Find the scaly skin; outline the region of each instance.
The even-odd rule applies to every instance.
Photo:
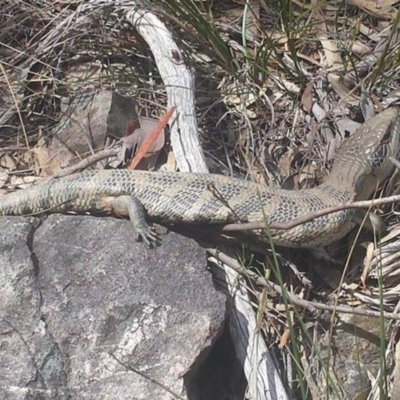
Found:
[[[391,155],[397,156],[400,138],[400,116],[396,109],[390,108],[363,124],[350,138],[345,140],[339,150],[327,181],[316,188],[298,191],[291,191],[265,186],[240,179],[210,174],[172,173],[120,170],[88,171],[62,178],[53,178],[24,190],[0,196],[0,215],[25,215],[41,213],[101,213],[129,217],[137,231],[148,244],[157,238],[144,219],[174,223],[205,223],[209,224],[239,222],[284,222],[327,207],[362,199],[368,198],[376,187],[377,181],[382,182],[393,172],[393,166],[389,159]],[[271,230],[275,244],[290,247],[307,247],[324,246],[344,236],[351,228],[352,210],[345,210],[323,216],[288,230]]]

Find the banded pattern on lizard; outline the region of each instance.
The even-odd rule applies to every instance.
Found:
[[[135,229],[147,244],[157,239],[145,219],[174,223],[198,223],[217,224],[235,222],[284,222],[327,207],[369,197],[376,187],[376,182],[385,180],[392,173],[394,166],[388,157],[397,155],[400,139],[400,114],[395,108],[389,108],[363,124],[352,136],[344,141],[337,154],[330,174],[325,182],[316,188],[297,191],[286,190],[274,187],[265,186],[241,179],[212,174],[151,172],[143,171],[117,170],[87,171],[62,178],[53,178],[26,189],[5,195],[0,197],[0,215],[26,215],[40,213],[101,213],[129,217]],[[342,237],[351,229],[353,210],[345,210],[323,216],[288,230],[270,230],[275,244],[290,247],[313,247],[328,244]]]

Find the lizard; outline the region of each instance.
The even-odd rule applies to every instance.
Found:
[[[301,190],[287,190],[261,184],[238,178],[215,174],[178,172],[158,172],[117,169],[111,170],[88,170],[60,178],[51,178],[25,189],[0,196],[0,216],[14,216],[47,213],[95,213],[108,214],[120,217],[129,217],[136,232],[148,246],[157,240],[157,236],[146,220],[170,223],[211,224],[220,224],[240,222],[284,222],[328,207],[370,197],[376,186],[391,175],[395,168],[389,156],[396,156],[400,145],[400,114],[396,108],[389,108],[362,124],[349,138],[343,141],[338,151],[327,179],[320,185],[314,188]],[[270,229],[270,235],[276,246],[312,248],[326,245],[343,237],[352,227],[353,210],[347,209],[326,215],[287,230]]]

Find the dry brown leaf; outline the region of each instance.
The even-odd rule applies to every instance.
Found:
[[[35,170],[38,172],[40,176],[47,177],[53,176],[61,170],[61,167],[56,157],[51,157],[49,153],[49,149],[44,147],[36,147],[30,150],[33,158],[32,160],[35,166]]]
[[[399,398],[400,390],[400,342],[398,339],[395,348],[394,356],[395,366],[392,374],[393,380],[393,387],[391,393],[391,399],[395,399]]]
[[[290,337],[290,329],[286,329],[282,335],[279,342],[278,347],[279,349],[283,349],[288,344]]]
[[[135,129],[132,134],[122,138],[122,148],[120,154],[120,162],[124,163],[126,153],[129,152],[134,151],[139,148],[149,134],[153,131],[154,127],[158,124],[158,120],[146,117],[139,117],[139,122],[140,128]],[[162,130],[148,152],[139,164],[136,169],[147,170],[154,169],[154,168],[165,142],[165,131],[163,128]]]
[[[36,176],[12,176],[10,180],[10,185],[15,188],[24,189],[30,186],[34,183],[43,179]]]
[[[6,172],[2,171],[0,171],[0,188],[3,188],[8,179],[8,174]]]
[[[364,260],[364,265],[362,273],[360,278],[363,285],[364,286],[366,286],[366,280],[369,274],[371,268],[371,264],[374,254],[375,246],[373,242],[369,243],[367,247],[367,251]]]
[[[12,157],[8,154],[5,154],[1,157],[0,162],[0,166],[6,170],[9,171],[14,171],[17,167],[14,158]]]
[[[353,6],[357,7],[374,16],[390,20],[395,18],[397,11],[393,6],[399,1],[393,0],[347,0],[347,3]]]
[[[176,171],[177,167],[177,164],[175,156],[173,152],[174,151],[169,151],[167,156],[167,160],[165,164],[162,166],[163,170],[169,171],[172,172]]]
[[[313,82],[311,81],[309,82],[308,82],[303,93],[301,97],[301,102],[305,108],[308,113],[310,113],[312,108],[312,100]]]
[[[343,68],[343,61],[341,57],[341,52],[337,45],[335,41],[331,40],[325,39],[325,33],[324,35],[319,37],[321,44],[322,45],[324,49],[324,53],[326,58],[326,62],[329,68],[337,70],[342,70]]]
[[[357,394],[352,400],[367,400],[369,395],[371,391],[371,389],[369,388],[367,388]]]
[[[310,186],[310,182],[311,182],[315,179],[316,173],[316,165],[314,164],[309,164],[301,173],[298,177],[298,189],[302,189],[309,188]]]
[[[376,42],[380,41],[382,38],[380,34],[376,32],[376,30],[371,28],[363,23],[363,22],[358,19],[360,18],[350,18],[349,21],[353,27],[356,27],[360,33],[367,37],[371,40],[371,41]],[[367,52],[368,54],[371,50],[366,44],[362,43],[361,46],[365,46],[369,50]],[[352,51],[356,52],[352,47]],[[361,42],[356,42],[359,43]]]
[[[348,45],[351,52],[357,55],[362,56],[371,53],[371,48],[366,44],[359,41],[352,41],[350,42],[346,42],[346,45]]]
[[[345,86],[341,83],[341,77],[337,74],[336,74],[330,73],[332,74],[328,74],[328,80],[332,87],[342,100],[346,101],[345,102],[354,106],[358,106],[360,102],[359,98],[358,98],[352,93],[350,93],[350,90]]]
[[[280,175],[285,177],[281,185],[282,189],[292,190],[296,190],[300,189],[302,179],[302,175],[306,174],[309,176],[305,170],[300,173],[300,171],[293,172],[291,167],[292,163],[296,156],[299,152],[299,147],[290,147],[286,153],[279,159],[279,164]],[[309,170],[309,166],[307,166],[307,170]]]
[[[278,163],[279,171],[280,175],[284,177],[286,179],[290,176],[291,172],[291,163],[293,159],[292,155],[293,149],[289,148],[287,152],[281,156]]]

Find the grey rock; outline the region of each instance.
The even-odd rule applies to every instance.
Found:
[[[1,218],[0,234],[0,397],[6,399],[174,399],[174,393],[186,399],[185,376],[198,360],[202,359],[223,328],[225,313],[225,297],[214,289],[211,276],[205,269],[206,252],[194,241],[172,233],[162,236],[162,246],[149,250],[141,243],[136,243],[130,222],[108,218],[51,215],[36,229],[27,218]]]
[[[62,117],[59,123],[55,126],[49,148],[49,153],[52,159],[54,158],[61,167],[66,167],[78,161],[76,155],[78,154],[80,158],[86,158],[91,152],[103,149],[107,138],[118,139],[127,135],[131,130],[127,128],[132,125],[137,118],[137,114],[134,111],[137,105],[136,101],[131,98],[122,96],[115,92],[108,90],[99,90],[89,89],[85,91],[78,90],[79,94],[72,99],[68,98],[62,98],[61,105]]]
[[[369,375],[377,376],[381,363],[381,321],[377,318],[372,317],[339,313],[339,317],[338,322],[332,332],[332,335],[328,334],[318,342],[320,355],[321,359],[325,362],[329,360],[328,368],[329,376],[329,382],[327,382],[326,372],[322,372],[320,376],[320,387],[324,388],[323,394],[329,392],[329,398],[340,400],[344,398],[349,399],[357,398],[362,393],[367,393],[371,386]]]
[[[100,91],[83,91],[77,96],[72,99],[67,98],[63,98],[61,104],[62,118],[59,123],[55,128],[55,133],[58,140],[69,148],[73,153],[84,154],[91,150],[99,148],[104,142],[107,130],[107,117],[110,109],[112,98],[112,92],[102,90]]]

